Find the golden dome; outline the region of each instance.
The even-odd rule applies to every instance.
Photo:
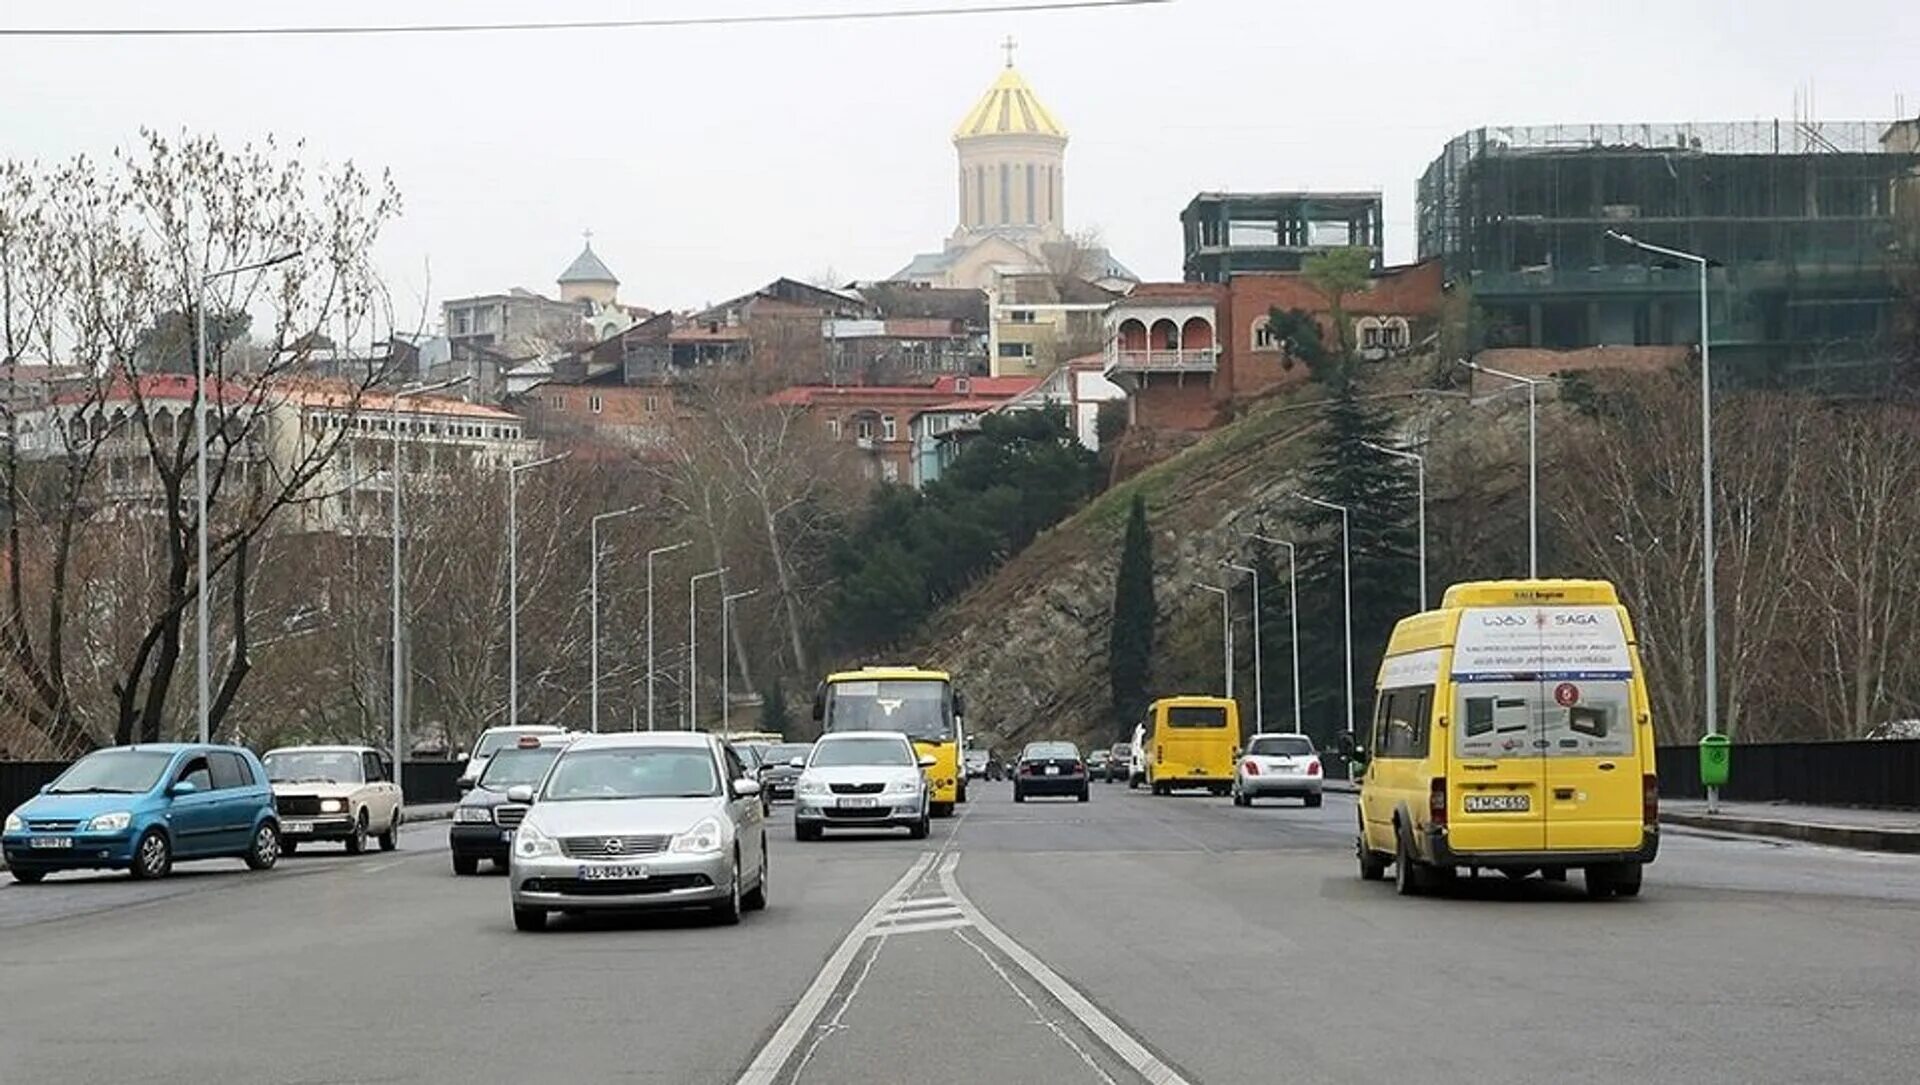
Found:
[[[1011,135],[1039,135],[1065,139],[1067,134],[1041,103],[1027,81],[1009,64],[995,82],[955,129],[954,138],[958,140],[980,137]]]

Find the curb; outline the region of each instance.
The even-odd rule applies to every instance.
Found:
[[[1685,827],[1715,830],[1743,835],[1783,838],[1841,848],[1920,855],[1920,831],[1855,827],[1724,815],[1662,812],[1661,822]]]

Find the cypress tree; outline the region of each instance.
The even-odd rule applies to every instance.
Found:
[[[776,733],[786,737],[791,721],[782,682],[776,677],[769,688],[763,693],[763,701],[760,719],[760,729],[767,732]]]
[[[1118,734],[1126,734],[1143,718],[1148,707],[1156,609],[1154,597],[1152,548],[1143,497],[1135,494],[1128,517],[1116,583],[1109,643],[1109,675],[1114,725]]]

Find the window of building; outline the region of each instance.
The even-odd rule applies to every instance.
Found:
[[[656,395],[648,395],[645,402],[647,411],[651,412],[659,410],[659,397]]]
[[[873,438],[873,421],[867,417],[857,420],[856,427],[856,436],[858,440],[869,441]]]
[[[1034,224],[1036,220],[1037,194],[1037,186],[1036,167],[1029,163],[1025,168],[1025,185],[1026,189],[1025,212],[1025,221],[1029,224]]]
[[[999,168],[999,224],[1012,224],[1011,199],[1011,168],[1009,164],[1003,162]]]
[[[1008,321],[1015,324],[1031,325],[1036,323],[1037,313],[1030,309],[1013,309],[1008,311]]]
[[[1382,341],[1382,328],[1375,324],[1367,324],[1362,329],[1362,347],[1369,349],[1376,349],[1384,345]]]
[[[1027,342],[1001,342],[998,348],[998,356],[1004,359],[1031,359],[1034,355],[1034,344]]]
[[[603,412],[603,397],[599,395],[592,395],[589,399],[589,404],[590,412],[597,414]]]
[[[964,375],[956,378],[955,385],[956,394],[963,395],[967,395],[971,394],[971,389],[970,378]]]
[[[883,439],[889,441],[893,441],[897,439],[897,428],[895,416],[888,415],[882,417],[883,435]]]
[[[1048,166],[1046,170],[1046,221],[1051,222],[1056,218],[1055,201],[1055,181],[1056,177],[1054,167]]]
[[[1252,348],[1257,351],[1278,351],[1281,346],[1280,339],[1273,329],[1269,316],[1260,316],[1254,321],[1252,332]]]
[[[827,431],[831,439],[838,440],[842,434],[841,423],[839,419],[835,418],[831,418],[827,420]]]
[[[984,167],[976,167],[974,189],[976,209],[975,214],[975,224],[983,224],[986,217],[986,211],[985,172]]]
[[[552,409],[559,410],[565,410],[566,406],[566,401],[564,396],[560,395],[553,395],[548,397],[548,404]]]

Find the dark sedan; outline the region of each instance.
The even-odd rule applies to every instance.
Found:
[[[1023,749],[1014,773],[1014,800],[1023,803],[1028,796],[1050,795],[1075,797],[1080,802],[1089,802],[1090,794],[1088,768],[1076,746],[1067,742],[1034,742]]]
[[[796,783],[802,771],[790,763],[797,759],[804,765],[811,752],[811,743],[781,743],[768,746],[764,752],[760,775],[763,792],[769,800],[792,799]]]

